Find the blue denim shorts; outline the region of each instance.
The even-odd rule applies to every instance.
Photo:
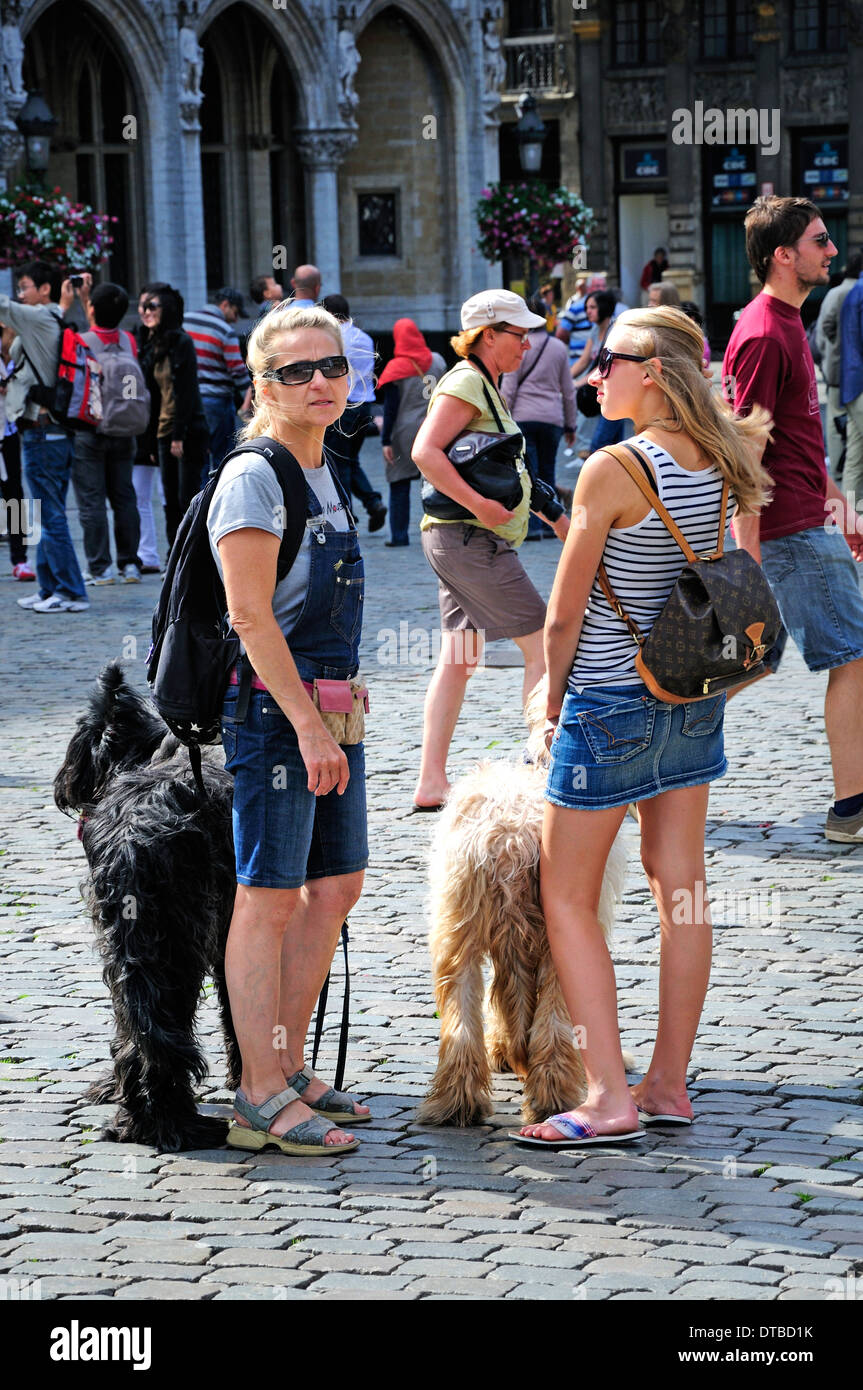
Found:
[[[300,888],[307,880],[348,874],[368,867],[364,748],[362,744],[344,747],[350,771],[348,786],[341,797],[335,790],[319,798],[307,789],[308,778],[294,729],[270,694],[252,690],[244,724],[229,723],[236,709],[237,687],[229,687],[223,709],[222,737],[228,770],[234,778],[233,827],[237,881],[247,886],[286,889]]]
[[[581,694],[567,691],[551,748],[551,761],[545,795],[551,804],[574,809],[606,809],[653,797],[669,790],[702,784],[724,775],[727,769],[722,736],[726,694],[686,704],[663,703],[651,696],[643,683],[616,687],[585,687]]]
[[[863,657],[863,600],[859,579],[860,570],[840,530],[832,526],[811,528],[793,535],[761,542],[762,566],[774,593],[785,626],[811,671],[829,670]]]

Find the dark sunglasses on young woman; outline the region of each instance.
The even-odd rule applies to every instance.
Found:
[[[595,369],[603,379],[608,376],[615,359],[619,359],[637,362],[644,362],[650,359],[645,356],[639,356],[610,350],[604,347],[600,351],[596,360]]]
[[[309,383],[318,369],[326,379],[332,379],[342,377],[348,373],[349,365],[346,356],[337,355],[313,361],[302,361],[285,364],[280,367],[264,371],[261,375],[264,379],[273,380],[286,385],[300,385]]]

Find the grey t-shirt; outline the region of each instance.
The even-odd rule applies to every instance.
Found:
[[[278,477],[265,458],[246,454],[228,462],[222,472],[209,509],[207,523],[211,549],[221,577],[223,570],[217,547],[220,539],[231,532],[245,528],[259,529],[281,538],[284,531],[284,501]],[[282,581],[276,585],[273,597],[273,612],[280,629],[287,637],[295,624],[304,603],[310,576],[310,547],[315,543],[309,518],[301,546],[294,565]],[[320,512],[336,531],[348,531],[350,521],[328,466],[324,463],[318,470],[304,470],[305,478],[320,504]]]

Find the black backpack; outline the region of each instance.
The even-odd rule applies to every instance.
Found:
[[[147,658],[147,675],[155,706],[170,730],[189,748],[193,773],[202,790],[200,746],[219,743],[222,706],[230,675],[241,655],[239,637],[228,627],[225,590],[210,548],[206,517],[223,467],[240,453],[253,452],[266,458],[278,476],[283,496],[285,527],[277,562],[277,584],[285,577],[296,559],[305,533],[306,501],[303,471],[291,452],[268,436],[261,436],[234,449],[211,476],[202,491],[195,496],[178,527],[152,623],[152,641]],[[252,674],[248,661],[243,661],[242,670],[247,694]]]

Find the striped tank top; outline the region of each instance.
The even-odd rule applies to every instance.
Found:
[[[686,561],[682,551],[653,508],[643,520],[627,528],[610,528],[602,558],[614,593],[646,637],[665,604]],[[667,451],[640,434],[630,441],[652,461],[659,497],[696,554],[713,552],[716,545],[723,479],[715,465],[696,473],[682,468]],[[575,658],[567,686],[578,693],[584,686],[612,686],[642,683],[635,667],[636,644],[626,625],[612,609],[595,578],[590,594]],[[726,528],[734,510],[735,500],[729,493]]]

